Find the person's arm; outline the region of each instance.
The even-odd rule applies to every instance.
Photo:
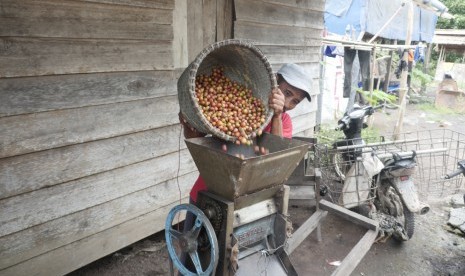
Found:
[[[283,135],[282,116],[283,111],[284,107],[284,102],[285,100],[284,95],[279,88],[278,89],[277,87],[273,89],[269,99],[269,105],[270,107],[274,112],[271,122],[271,134],[281,136]]]
[[[283,130],[282,130],[284,139],[285,138],[287,138],[291,139],[292,137],[293,131],[293,127],[291,118],[289,114],[285,113],[283,113],[282,116],[282,124]]]

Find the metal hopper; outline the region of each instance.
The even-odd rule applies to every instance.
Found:
[[[214,137],[209,137],[186,139],[186,143],[196,165],[210,192],[232,201],[239,197],[265,189],[283,184],[291,174],[305,154],[308,150],[309,144],[301,141],[284,138],[265,133],[254,141],[254,146],[235,145],[234,143],[224,141]],[[254,150],[255,146],[263,147],[269,150],[269,154],[263,155],[257,154]],[[237,157],[236,154],[242,154],[245,158]],[[227,152],[224,151],[224,144],[227,148]]]

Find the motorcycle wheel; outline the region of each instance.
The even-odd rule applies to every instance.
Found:
[[[387,215],[391,216],[396,219],[398,223],[401,223],[403,228],[402,233],[394,232],[392,236],[396,241],[402,242],[407,241],[413,237],[414,231],[415,218],[414,213],[411,212],[404,203],[400,196],[398,191],[391,185],[384,186],[388,189],[379,189],[375,203],[377,210],[382,210],[381,212]],[[384,200],[387,205],[380,203]],[[384,199],[380,201],[381,198],[385,198]]]
[[[331,155],[331,162],[333,166],[335,174],[337,178],[336,180],[343,182],[345,179],[345,174],[347,169],[347,165],[345,160],[341,153],[335,153]]]
[[[402,201],[404,216],[404,228],[407,235],[410,240],[413,237],[415,225],[415,214],[410,211]]]
[[[404,202],[400,199],[399,194],[396,190],[396,189],[392,187],[392,191],[396,194],[400,202],[396,202],[396,204],[400,204],[402,205],[403,213],[403,221],[402,221],[405,232],[409,240],[413,237],[415,224],[415,218],[414,213],[411,212],[407,207]],[[402,242],[406,240],[401,237],[397,235],[393,235],[393,237],[397,240]]]

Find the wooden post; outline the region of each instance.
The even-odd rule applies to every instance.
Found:
[[[232,34],[233,24],[233,0],[217,0],[216,9],[216,41],[219,41],[227,39],[233,38]]]
[[[389,52],[390,58],[387,64],[387,72],[385,78],[385,82],[383,88],[384,92],[388,93],[389,84],[391,76],[391,72],[392,62],[393,58],[394,50],[390,50]],[[397,40],[394,40],[394,45],[397,45]]]
[[[395,140],[399,139],[399,135],[402,131],[403,125],[403,119],[406,107],[407,82],[408,70],[403,70],[401,75],[401,79],[399,92],[400,102],[400,108],[397,122],[395,128],[393,138]],[[407,15],[407,33],[405,43],[406,47],[410,46],[413,26],[414,10],[412,0],[407,3],[408,12]],[[408,50],[403,53],[402,59],[408,64]]]
[[[184,68],[189,65],[188,54],[188,50],[187,39],[188,35],[187,30],[187,6],[186,1],[176,0],[175,3],[175,8],[173,12],[175,16],[176,20],[173,20],[173,44],[172,42],[173,51],[177,55],[173,55],[173,64],[175,68]]]
[[[371,102],[373,100],[374,80],[374,71],[376,64],[376,43],[374,43],[374,47],[373,45],[371,60],[370,58],[371,63],[370,81],[369,88],[370,94],[370,98]],[[369,116],[368,121],[368,126],[371,128],[373,126],[374,120],[374,116]],[[379,83],[379,73],[378,75],[378,85]]]
[[[428,43],[427,46],[425,56],[423,72],[427,74],[429,73],[430,63],[432,48],[433,43]]]
[[[373,97],[374,81],[374,71],[376,64],[375,66],[376,60],[376,43],[375,43],[372,50],[371,63],[370,82],[369,86],[370,96],[371,100]]]

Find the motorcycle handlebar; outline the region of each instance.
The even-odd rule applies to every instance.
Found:
[[[384,107],[384,104],[379,105],[372,108],[375,110],[380,109]]]
[[[345,123],[342,123],[338,124],[338,126],[334,129],[337,131],[341,130],[345,125],[343,124]]]
[[[375,110],[379,109],[385,106],[382,104],[374,107],[367,105],[369,106],[366,106],[361,109],[354,110],[347,114],[340,120],[338,120],[342,123],[339,123],[337,127],[334,129],[337,131],[344,129],[346,126],[349,127],[350,120],[355,119],[361,119],[367,116],[369,116],[373,114]]]
[[[459,175],[463,173],[464,173],[463,169],[459,169],[449,174],[447,174],[443,177],[446,179],[449,179],[454,178],[454,177]]]

